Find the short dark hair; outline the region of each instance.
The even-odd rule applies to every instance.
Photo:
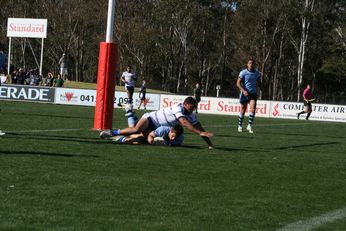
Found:
[[[184,101],[184,105],[185,103],[189,104],[193,104],[195,107],[197,104],[197,102],[195,98],[191,96],[187,97]]]
[[[183,134],[184,130],[182,126],[183,125],[177,124],[175,124],[172,128],[172,130],[174,130],[176,134],[176,137],[181,136],[179,135]]]
[[[255,64],[255,59],[254,58],[250,56],[248,59],[248,61],[253,61]]]

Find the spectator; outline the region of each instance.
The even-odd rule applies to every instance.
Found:
[[[59,73],[58,76],[55,80],[54,78],[53,85],[53,87],[63,87],[64,83],[64,80],[63,80],[61,75]]]
[[[1,84],[6,83],[7,83],[7,76],[4,71],[0,71],[0,80]]]
[[[5,71],[4,65],[5,67],[6,58],[4,53],[1,49],[0,52],[0,71]]]
[[[63,54],[59,61],[60,69],[60,74],[63,80],[66,80],[67,79],[68,71],[68,60],[65,53],[63,53]]]
[[[52,73],[53,72],[48,72],[48,75],[46,79],[46,86],[52,87],[53,85],[54,77]]]
[[[40,82],[40,77],[38,71],[38,69],[34,69],[30,71],[29,76],[29,82],[31,86],[38,86]]]

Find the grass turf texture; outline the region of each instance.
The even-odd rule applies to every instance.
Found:
[[[114,144],[98,138],[98,132],[92,131],[94,109],[90,107],[81,107],[0,101],[1,115],[0,129],[8,133],[0,139],[0,230],[19,230],[71,230],[208,230],[275,230],[288,224],[314,217],[333,210],[346,207],[346,124],[308,121],[255,118],[255,134],[237,133],[237,118],[229,116],[197,115],[207,130],[216,133],[212,140],[217,148],[209,151],[203,140],[197,136],[187,132],[184,146],[174,148],[143,145],[128,145]],[[317,230],[345,230],[346,218],[322,226]],[[122,110],[115,110],[114,127],[124,127],[126,123]],[[77,129],[63,131],[59,129]]]

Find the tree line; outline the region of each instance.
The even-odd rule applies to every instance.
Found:
[[[307,83],[311,83],[318,101],[322,103],[346,103],[346,16],[345,12],[346,0],[214,0],[117,0],[116,5],[115,28],[114,36],[115,42],[119,44],[119,73],[130,63],[140,78],[149,81],[149,87],[182,94],[191,94],[195,83],[203,85],[204,95],[215,96],[216,86],[221,86],[220,96],[231,97],[239,97],[235,82],[241,69],[245,68],[246,61],[250,57],[255,58],[258,70],[263,73],[261,81],[262,88],[259,95],[261,99],[299,101],[302,90]],[[87,0],[34,0],[30,1],[8,0],[0,0],[1,9],[0,18],[0,44],[3,50],[8,50],[8,38],[6,38],[7,18],[48,18],[48,32],[45,40],[43,72],[58,71],[58,62],[63,52],[69,57],[70,79],[77,81],[96,82],[99,46],[100,42],[105,40],[108,0],[95,1]],[[40,55],[41,39],[12,38],[12,64],[18,67],[37,67],[36,56]]]

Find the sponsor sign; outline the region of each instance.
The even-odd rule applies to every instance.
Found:
[[[67,88],[56,88],[56,103],[59,104],[77,105],[86,106],[96,106],[96,90],[79,89]],[[147,110],[158,110],[160,101],[160,95],[156,94],[146,94],[146,98],[147,102],[146,106]],[[115,108],[119,108],[118,103],[124,104],[129,101],[125,92],[115,92],[114,105]],[[140,103],[140,99],[134,99],[134,108],[138,107],[139,103]]]
[[[58,104],[74,105],[89,106],[95,106],[96,95],[96,91],[94,90],[81,89],[65,88],[56,88],[55,97],[55,103]]]
[[[29,101],[46,102],[54,102],[54,94],[55,90],[54,88],[42,87],[27,86],[15,85],[3,85],[1,86],[0,87],[0,99],[11,100]]]
[[[316,104],[312,103],[312,111],[311,115],[309,119],[312,120],[329,121],[342,122],[346,122],[346,106],[342,105],[338,105]],[[303,111],[304,107],[303,103],[292,102],[288,102],[272,101],[271,104],[270,117],[275,118],[293,119],[297,119],[297,113]],[[299,117],[302,119],[306,119],[306,114],[303,114]]]
[[[7,31],[7,37],[18,37],[39,38],[46,38],[47,34],[47,19],[43,19],[21,18],[8,18]]]
[[[208,114],[231,115],[239,115],[241,108],[240,104],[238,99],[230,98],[222,98],[206,97],[202,97],[198,105],[198,112]],[[175,95],[161,95],[161,108],[169,107],[179,103],[182,103],[187,96]],[[256,109],[256,116],[265,117],[269,117],[270,101],[258,101]]]

